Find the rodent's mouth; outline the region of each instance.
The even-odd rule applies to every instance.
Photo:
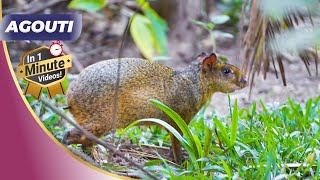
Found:
[[[240,86],[237,86],[241,89],[242,89],[246,87],[248,85],[246,84],[240,84]]]
[[[236,84],[235,88],[234,86],[234,92],[236,90],[240,90],[246,87],[247,85],[248,84],[238,83],[240,84]]]
[[[236,85],[234,89],[235,90],[241,90],[243,87]]]
[[[237,88],[240,88],[238,89],[237,90],[245,88],[248,84],[246,78],[245,80],[244,78],[240,80],[236,85]]]

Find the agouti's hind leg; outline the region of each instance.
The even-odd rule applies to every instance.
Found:
[[[174,159],[174,160],[177,164],[181,164],[182,162],[182,157],[181,144],[179,140],[171,133],[169,133],[170,135],[171,142],[172,146],[171,149],[173,153]]]

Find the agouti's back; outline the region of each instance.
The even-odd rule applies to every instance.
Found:
[[[96,95],[105,95],[109,93],[113,94],[113,87],[116,83],[117,77],[118,59],[110,59],[89,66],[81,72],[78,78],[75,83],[71,84],[70,88],[68,92],[68,96],[71,94],[75,95],[76,93],[83,97],[87,92],[91,97],[93,92]],[[157,63],[151,62],[147,60],[135,58],[122,58],[120,62],[121,62],[120,75],[120,86],[125,87],[129,87],[136,83],[147,85],[148,82],[157,86],[159,82],[155,83],[154,81],[167,79],[174,74],[173,70]]]
[[[152,98],[157,99],[165,103],[168,101],[165,95],[166,87],[171,87],[172,82],[172,78],[176,71],[159,64],[142,59],[130,58],[121,58],[120,81],[120,85],[118,95],[118,110],[116,124],[117,128],[125,127],[135,120],[145,118],[157,117],[162,119],[164,114],[147,101]],[[77,80],[71,84],[67,96],[68,103],[70,107],[70,111],[81,126],[94,132],[93,133],[103,134],[109,131],[112,127],[112,115],[117,77],[118,59],[111,59],[91,65],[81,72]]]

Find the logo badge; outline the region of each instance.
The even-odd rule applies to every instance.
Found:
[[[71,55],[67,55],[62,52],[63,45],[59,42],[61,41],[57,41],[52,43],[51,47],[43,46],[28,52],[24,54],[20,63],[17,69],[17,74],[18,78],[24,78],[28,83],[25,90],[24,94],[31,94],[39,99],[42,91],[45,87],[50,98],[52,98],[57,94],[64,94],[64,90],[61,83],[67,76],[68,70],[72,65],[72,59]]]

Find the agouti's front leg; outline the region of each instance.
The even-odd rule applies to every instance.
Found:
[[[169,131],[172,146],[171,149],[173,153],[174,159],[174,160],[177,164],[181,164],[182,162],[182,157],[181,144],[179,140],[171,133]]]
[[[82,146],[82,150],[85,154],[90,156],[94,158],[92,159],[96,159],[95,155],[94,157],[95,152],[94,154],[95,149],[93,147],[94,143],[81,133],[79,129],[74,128],[74,129],[71,130],[66,132],[63,138],[62,143],[66,145],[73,144],[81,144]]]
[[[66,145],[73,144],[81,144],[86,147],[91,147],[94,143],[90,140],[77,129],[75,128],[74,128],[67,132],[66,132],[63,138],[62,143]]]

